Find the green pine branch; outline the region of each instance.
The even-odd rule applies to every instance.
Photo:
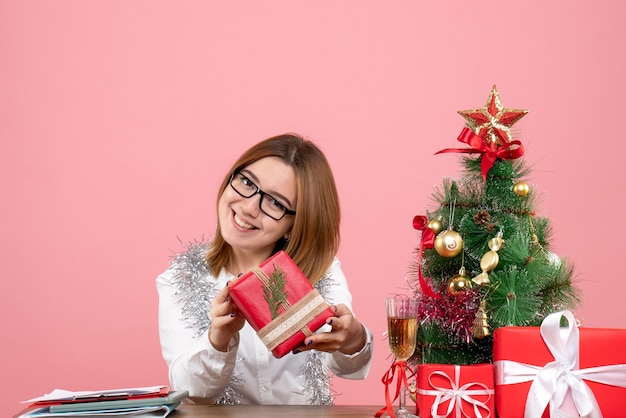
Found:
[[[279,307],[287,301],[288,293],[284,290],[286,283],[285,274],[278,264],[274,264],[274,270],[269,277],[269,285],[263,289],[265,299],[269,307],[272,320],[279,316]]]

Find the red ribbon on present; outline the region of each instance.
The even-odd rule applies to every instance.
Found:
[[[423,276],[421,268],[421,260],[424,248],[431,249],[434,247],[435,235],[433,231],[427,226],[429,220],[424,216],[418,215],[413,218],[413,228],[422,232],[417,261],[419,283],[423,294],[437,299],[441,296],[434,292]]]
[[[515,159],[524,155],[524,149],[522,143],[518,140],[511,141],[499,147],[494,142],[490,145],[486,143],[484,138],[476,134],[470,129],[465,126],[458,137],[458,141],[468,144],[471,148],[449,148],[436,152],[435,155],[442,153],[482,153],[481,168],[483,179],[486,180],[487,173],[498,158],[503,159]]]
[[[382,381],[385,386],[385,395],[386,405],[375,414],[375,417],[381,417],[386,412],[393,418],[395,418],[395,414],[393,410],[393,404],[399,396],[402,385],[403,383],[407,390],[410,390],[407,378],[407,370],[413,374],[413,370],[409,367],[406,361],[395,361],[384,375]],[[391,399],[389,388],[396,376],[397,371],[397,380],[395,396]]]

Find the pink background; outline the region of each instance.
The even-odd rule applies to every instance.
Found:
[[[20,410],[19,402],[59,388],[80,390],[168,384],[158,342],[155,279],[183,243],[210,237],[215,229],[215,191],[225,171],[242,150],[260,139],[287,131],[298,131],[319,143],[335,170],[343,211],[341,259],[354,293],[356,314],[375,332],[376,350],[370,377],[358,383],[334,379],[339,404],[365,403],[382,405],[384,399],[381,379],[390,358],[384,335],[384,296],[406,291],[404,277],[418,239],[410,221],[431,205],[430,194],[443,178],[459,176],[458,157],[432,153],[454,145],[464,121],[455,111],[482,106],[495,83],[506,107],[532,109],[515,127],[534,171],[528,182],[543,193],[538,212],[551,218],[554,228],[552,252],[572,258],[586,302],[576,315],[586,327],[625,327],[623,296],[625,224],[622,215],[625,140],[622,128],[626,92],[625,3],[619,0],[598,2],[576,1],[344,1],[328,2],[282,1],[4,1],[0,5],[0,163],[2,288],[0,310],[2,417]]]

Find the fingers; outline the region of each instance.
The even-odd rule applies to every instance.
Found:
[[[314,349],[320,351],[330,352],[339,351],[346,354],[353,354],[362,349],[366,342],[366,334],[363,325],[353,315],[349,308],[343,304],[335,305],[335,315],[325,322],[331,326],[331,331],[319,333],[306,338],[303,344],[295,349],[293,353],[297,353]]]
[[[229,314],[232,312],[234,305],[230,299],[228,286],[226,286],[216,295],[211,304],[210,312],[212,320]]]
[[[339,350],[346,342],[349,336],[350,323],[355,320],[350,310],[343,304],[333,306],[336,315],[326,320],[326,324],[331,325],[331,331],[318,333],[306,338],[302,345],[292,351],[296,354],[300,352],[314,349],[319,351],[332,352]]]
[[[336,314],[325,322],[332,327],[332,331],[338,331],[346,328],[354,318],[351,311],[349,310],[347,306],[343,304],[333,305],[335,313]]]
[[[245,320],[241,315],[237,315],[238,311],[236,306],[229,297],[229,285],[220,290],[213,300],[210,307],[211,326],[209,332],[209,340],[215,348],[221,351],[225,351],[229,341],[245,324]]]
[[[220,290],[214,298],[211,305],[211,311],[214,312],[218,316],[223,316],[227,314],[234,313],[236,312],[236,306],[230,298],[230,287],[240,279],[235,278],[228,282],[227,282],[226,286]],[[217,309],[213,310],[214,306]]]

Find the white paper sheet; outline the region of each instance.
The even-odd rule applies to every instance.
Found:
[[[22,403],[30,403],[44,401],[56,401],[73,399],[78,398],[96,398],[100,397],[104,398],[118,395],[143,394],[157,393],[166,386],[152,386],[150,387],[127,388],[91,391],[82,391],[76,392],[60,389],[55,389],[51,392],[42,396],[21,402]]]

